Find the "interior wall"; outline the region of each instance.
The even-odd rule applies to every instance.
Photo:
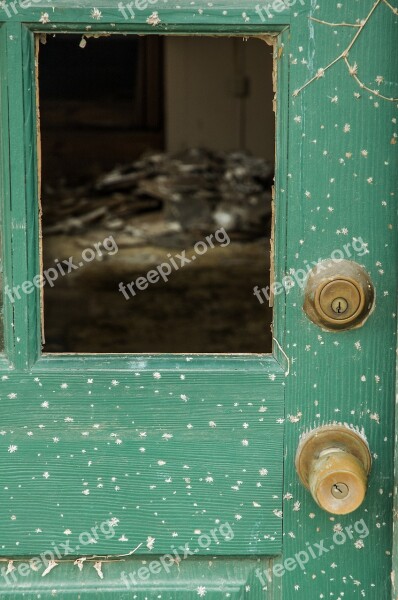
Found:
[[[205,147],[225,151],[244,149],[255,155],[274,161],[275,128],[273,108],[273,96],[272,71],[273,67],[272,48],[262,40],[250,38],[246,41],[240,38],[180,37],[167,37],[165,46],[166,146],[167,151],[175,152],[194,146]],[[211,109],[209,109],[209,98],[211,94]]]
[[[164,65],[163,36],[115,35],[88,39],[86,45],[81,46],[81,34],[60,34],[48,37],[46,44],[39,44],[39,77],[41,120],[41,134],[43,162],[43,181],[47,184],[58,185],[61,178],[73,184],[91,180],[120,164],[130,163],[149,151],[158,152],[164,150],[164,96],[163,73]]]

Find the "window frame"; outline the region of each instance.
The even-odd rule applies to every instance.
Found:
[[[24,23],[13,20],[0,25],[0,68],[3,75],[0,80],[0,96],[7,109],[2,114],[2,122],[0,144],[3,168],[0,183],[3,228],[4,286],[12,287],[31,280],[41,272],[40,245],[40,214],[39,177],[40,151],[37,105],[36,56],[38,35],[48,32],[86,34],[89,26],[91,33],[118,34],[206,35],[274,37],[275,84],[280,93],[276,94],[276,157],[272,252],[274,261],[273,280],[281,281],[286,272],[286,219],[288,179],[287,153],[288,91],[288,57],[289,27],[285,23],[271,26],[234,24],[221,27],[216,23],[203,26],[182,23],[167,27],[167,32],[150,26],[145,23],[114,24],[109,21],[87,25],[81,23],[78,9],[68,9],[62,22],[56,24]],[[0,367],[21,370],[45,371],[62,369],[95,370],[112,369],[131,370],[133,364],[141,360],[165,363],[181,360],[184,355],[172,354],[149,355],[127,354],[41,354],[42,324],[41,289],[36,289],[29,295],[21,293],[21,299],[13,303],[4,294],[4,354],[0,361]],[[262,364],[277,370],[289,368],[283,351],[285,311],[285,291],[274,298],[272,335],[274,339],[272,354],[235,354],[221,355],[209,354],[199,355],[204,368],[216,368],[217,361],[239,363],[243,360]]]

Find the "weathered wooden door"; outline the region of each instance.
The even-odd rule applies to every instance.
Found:
[[[395,54],[398,32],[396,0],[367,0],[337,4],[326,0],[272,0],[259,5],[233,0],[119,3],[101,0],[94,7],[86,1],[30,2],[3,2],[0,7],[1,180],[3,287],[26,286],[19,302],[12,303],[4,294],[4,350],[1,360],[0,505],[1,598],[214,598],[387,599],[390,595],[392,540],[394,362],[395,358],[397,221],[396,216],[398,83]],[[35,35],[70,31],[83,33],[110,32],[258,36],[270,33],[274,38],[277,95],[277,169],[275,186],[274,349],[273,355],[180,356],[50,356],[41,354],[40,289],[29,285],[40,272],[39,242],[38,162],[35,81]],[[320,508],[296,475],[295,454],[302,433],[330,423],[339,423],[367,437],[373,461],[366,498],[356,512],[336,516]],[[374,311],[360,328],[332,331],[313,323],[303,311],[305,279],[312,264],[332,258],[352,260],[365,268],[375,289]],[[295,276],[295,285],[286,290],[286,275]]]

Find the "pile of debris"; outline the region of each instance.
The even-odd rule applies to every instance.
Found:
[[[118,168],[100,177],[91,184],[81,187],[43,190],[43,229],[46,234],[79,234],[94,226],[137,236],[137,219],[142,215],[162,220],[165,231],[188,233],[209,232],[221,227],[241,235],[242,240],[264,237],[271,214],[273,174],[273,165],[263,159],[252,157],[242,152],[226,153],[215,152],[199,149],[191,149],[177,155],[159,154],[148,154],[130,165]]]

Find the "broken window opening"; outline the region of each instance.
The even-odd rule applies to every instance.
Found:
[[[275,141],[272,78],[272,49],[259,39],[117,35],[96,38],[62,34],[48,37],[46,45],[40,45],[39,68],[42,165],[42,204],[45,353],[266,353],[272,350],[271,322],[273,315],[264,292],[270,282],[271,188],[273,182]]]

